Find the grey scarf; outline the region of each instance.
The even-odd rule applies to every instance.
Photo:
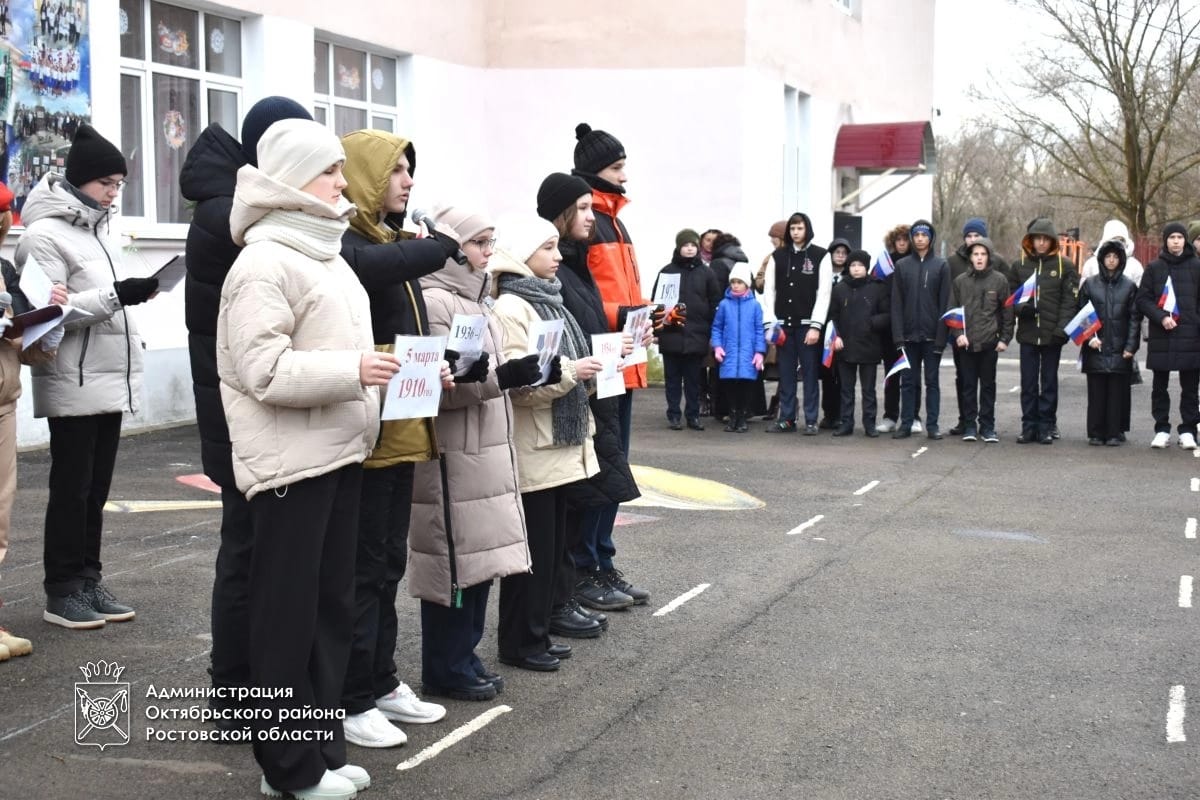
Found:
[[[512,294],[528,302],[542,320],[564,319],[564,334],[560,342],[559,355],[568,360],[574,360],[590,355],[589,344],[574,317],[565,309],[561,292],[562,284],[556,277],[550,280],[505,273],[499,276],[498,284],[500,293]],[[587,387],[579,381],[570,392],[552,401],[552,428],[555,445],[582,445],[589,435],[588,398]]]

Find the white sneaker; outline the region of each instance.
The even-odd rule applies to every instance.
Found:
[[[387,719],[412,724],[426,724],[436,722],[444,718],[446,714],[445,706],[420,700],[408,685],[402,682],[394,691],[376,700],[376,707]]]
[[[1164,449],[1168,447],[1170,436],[1169,432],[1159,432],[1154,435],[1150,445],[1154,449]]]
[[[1195,450],[1197,447],[1195,436],[1190,433],[1186,432],[1179,435],[1178,442],[1179,447],[1185,450]]]
[[[885,417],[876,427],[876,432],[883,433],[889,433],[895,430],[896,422]]]
[[[390,723],[378,709],[374,708],[360,714],[348,716],[343,721],[344,731],[347,742],[363,747],[376,748],[389,748],[404,745],[408,738],[403,731]]]
[[[920,433],[924,431],[921,421],[918,419],[914,419],[910,430],[914,433]]]
[[[298,800],[355,800],[357,793],[353,782],[327,769],[319,783],[301,790],[295,790],[287,793]],[[263,795],[270,797],[283,797],[286,792],[271,787],[264,775],[260,783],[260,790]]]
[[[349,764],[347,764],[342,767],[331,771],[335,774],[347,779],[351,781],[357,791],[362,791],[370,787],[371,783],[370,777],[366,770],[361,767]]]

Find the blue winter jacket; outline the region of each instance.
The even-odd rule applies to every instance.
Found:
[[[738,298],[727,288],[724,299],[719,304],[711,329],[711,345],[725,349],[725,357],[719,368],[719,378],[724,379],[742,379],[753,380],[758,376],[752,360],[755,353],[766,353],[767,349],[763,327],[763,312],[752,290]]]

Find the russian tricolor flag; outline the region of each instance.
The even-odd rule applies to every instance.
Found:
[[[962,306],[950,309],[939,318],[945,322],[948,327],[954,329],[961,330],[965,330],[965,308]]]
[[[822,356],[822,364],[827,368],[831,368],[834,356],[834,342],[838,334],[836,326],[831,320],[827,326],[825,334],[823,355]]]
[[[1005,307],[1013,307],[1025,303],[1035,295],[1037,284],[1037,274],[1033,273],[1025,282],[1021,284],[1005,302]]]
[[[871,275],[877,280],[883,281],[894,272],[894,264],[889,252],[885,249],[876,259],[871,271]]]
[[[1103,327],[1092,302],[1090,300],[1071,320],[1065,327],[1064,330],[1075,344],[1081,346]]]
[[[1162,291],[1157,302],[1158,307],[1168,312],[1172,318],[1178,321],[1180,314],[1172,279],[1168,276]]]
[[[889,369],[885,376],[885,382],[895,375],[904,370],[910,369],[910,365],[905,351],[901,348],[901,353],[899,357]]]

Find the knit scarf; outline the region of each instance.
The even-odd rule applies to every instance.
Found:
[[[583,333],[575,319],[565,308],[561,292],[562,284],[556,277],[549,280],[504,273],[499,276],[498,284],[500,293],[512,294],[528,302],[542,320],[564,320],[564,334],[560,342],[559,353],[564,359],[575,360],[590,354],[590,349]],[[577,382],[571,391],[552,402],[552,426],[554,445],[582,445],[589,434],[588,393],[584,382]]]
[[[301,211],[273,209],[245,231],[244,238],[247,245],[262,241],[270,241],[280,243],[318,261],[329,261],[340,253],[342,235],[349,226],[348,217],[328,218]]]

